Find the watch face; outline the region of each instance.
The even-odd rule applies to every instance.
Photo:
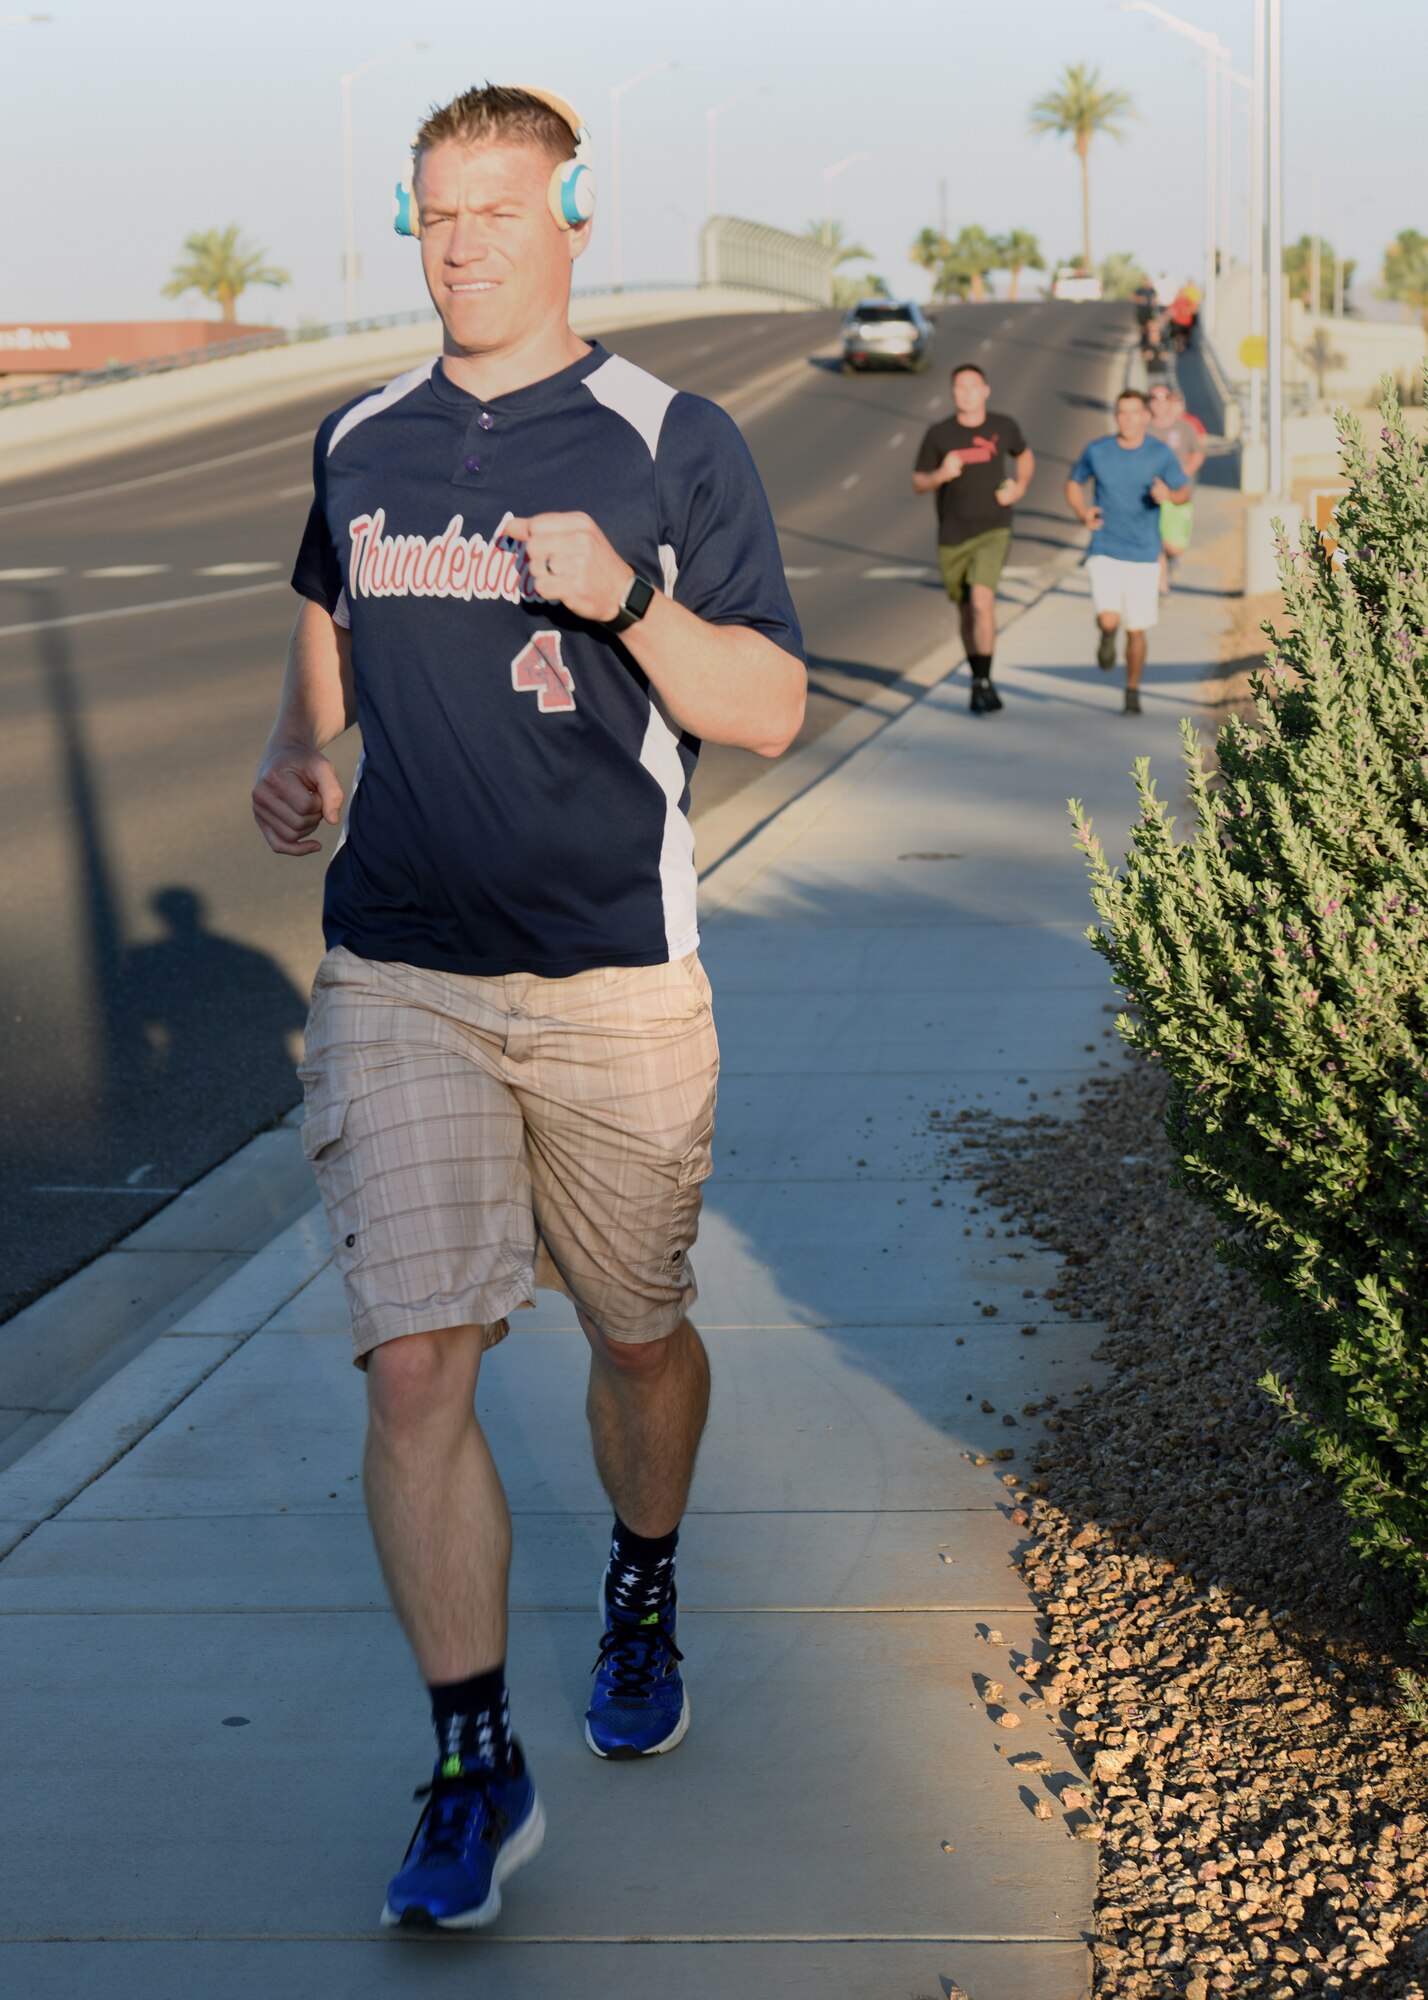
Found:
[[[627,590],[623,607],[636,618],[643,617],[653,597],[653,587],[649,581],[636,574]]]

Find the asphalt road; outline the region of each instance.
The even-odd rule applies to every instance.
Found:
[[[330,392],[104,462],[0,487],[0,832],[7,856],[4,958],[0,986],[0,1319],[104,1249],[292,1105],[292,1055],[320,946],[320,864],[271,856],[247,808],[252,769],[270,724],[294,602],[286,581],[310,497],[310,439],[318,419],[344,397]],[[767,484],[809,649],[811,694],[803,741],[816,736],[946,637],[949,613],[933,569],[933,503],[912,495],[908,471],[924,427],[949,411],[947,368],[975,359],[992,378],[994,403],[1017,414],[1039,458],[1036,482],[1018,516],[1009,564],[1026,572],[1075,539],[1059,490],[1080,445],[1105,429],[1130,327],[1129,308],[1027,303],[946,310],[928,372],[844,377],[830,359],[838,323],[832,314],[698,320],[613,334],[606,344],[670,381],[726,403],[743,426]],[[695,816],[768,768],[748,752],[707,749],[694,787]]]

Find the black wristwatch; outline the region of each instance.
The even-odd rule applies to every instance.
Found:
[[[617,633],[625,631],[644,617],[655,593],[652,583],[635,573],[628,585],[614,618],[608,622],[607,629]]]

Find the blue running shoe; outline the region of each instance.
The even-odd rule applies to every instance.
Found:
[[[660,1754],[671,1750],[683,1739],[690,1722],[690,1704],[678,1666],[683,1657],[675,1643],[676,1599],[674,1589],[663,1612],[639,1623],[620,1617],[609,1607],[603,1580],[596,1606],[605,1627],[594,1669],[595,1688],[586,1716],[586,1742],[599,1757],[621,1760]]]
[[[501,1882],[540,1851],[545,1835],[545,1814],[518,1747],[510,1770],[500,1773],[452,1758],[439,1765],[430,1784],[413,1795],[427,1799],[401,1868],[390,1884],[381,1920],[385,1926],[464,1929],[489,1926],[501,1912]]]

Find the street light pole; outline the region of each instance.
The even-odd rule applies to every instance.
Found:
[[[610,89],[610,152],[612,289],[617,292],[623,289],[623,252],[621,207],[620,100],[624,94],[657,73],[677,67],[672,60],[663,59],[648,66]]]
[[[1254,54],[1250,149],[1251,155],[1250,194],[1251,272],[1250,335],[1262,341],[1264,333],[1266,9],[1266,0],[1254,0]],[[1248,448],[1254,451],[1254,464],[1243,468],[1251,476],[1243,481],[1249,491],[1262,490],[1264,482],[1264,369],[1262,363],[1250,369],[1251,394]]]
[[[832,242],[830,190],[832,181],[850,168],[872,158],[871,152],[864,150],[855,153],[837,163],[822,170],[823,195],[822,206],[822,240],[824,248],[831,248]]]
[[[352,85],[356,80],[396,54],[427,47],[424,42],[408,41],[388,49],[351,72],[341,76],[343,144],[344,229],[345,252],[344,261],[346,316],[348,323],[356,319],[357,258],[355,244],[355,205],[351,103]]]
[[[1217,268],[1218,261],[1216,180],[1217,176],[1217,68],[1222,55],[1228,57],[1229,51],[1213,33],[1196,27],[1152,0],[1113,0],[1120,10],[1143,12],[1170,31],[1179,34],[1199,46],[1206,54],[1206,118],[1205,259],[1205,319],[1212,329],[1215,323],[1218,299]],[[1226,112],[1228,116],[1228,96],[1226,92]]]
[[[716,141],[715,122],[719,116],[755,95],[766,94],[767,86],[752,85],[706,110],[706,214],[711,216],[717,211],[716,188]]]
[[[1282,496],[1284,479],[1284,366],[1282,108],[1282,0],[1268,0],[1266,117],[1267,131],[1267,194],[1268,402],[1269,492],[1276,497]]]

